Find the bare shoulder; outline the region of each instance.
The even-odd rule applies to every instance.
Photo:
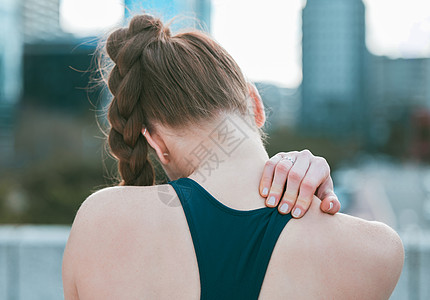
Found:
[[[116,210],[122,208],[128,209],[130,205],[144,205],[153,206],[158,203],[150,200],[156,200],[160,188],[167,187],[170,185],[158,185],[154,186],[117,186],[104,188],[93,193],[84,201],[78,211],[77,216],[82,213],[100,212],[100,208],[105,208],[101,211],[105,213],[110,209]]]
[[[398,280],[403,266],[404,252],[402,243],[397,233],[387,225],[379,222],[370,222],[362,219],[339,213],[333,216],[322,213],[319,209],[319,203],[315,203],[319,199],[314,199],[314,203],[307,214],[301,220],[291,220],[283,233],[290,242],[286,248],[289,253],[287,255],[293,257],[306,257],[300,260],[293,260],[289,263],[305,277],[316,273],[322,285],[313,292],[320,293],[324,290],[335,298],[339,297],[345,299],[388,299]]]
[[[129,187],[131,186],[105,188],[90,195],[81,205],[74,220],[63,258],[63,279],[65,291],[73,291],[75,285],[84,282],[88,282],[93,279],[87,277],[96,272],[90,269],[106,269],[105,262],[117,262],[119,257],[134,257],[133,249],[148,249],[142,246],[150,240],[152,244],[157,243],[156,232],[171,232],[172,224],[182,217],[183,213],[175,192],[170,185],[161,185],[146,187]],[[161,234],[159,238],[164,238]]]
[[[118,239],[122,240],[127,237],[126,231],[130,235],[133,231],[133,227],[144,222],[150,223],[151,219],[146,216],[153,216],[157,211],[156,186],[144,187],[117,186],[102,189],[91,194],[81,205],[74,220],[68,242],[66,250],[73,250],[78,253],[78,249],[86,248],[87,252],[90,248],[112,239]],[[149,227],[143,225],[143,229]]]
[[[67,245],[65,254],[72,251],[77,252],[85,244],[94,245],[94,239],[100,240],[103,236],[112,235],[124,229],[126,219],[131,220],[135,214],[146,212],[142,208],[151,208],[150,201],[154,194],[154,187],[138,187],[116,186],[102,189],[95,192],[85,199],[78,210],[72,225],[71,231]]]
[[[152,221],[156,221],[160,217],[164,215],[169,215],[169,212],[175,211],[175,208],[179,207],[180,203],[173,188],[166,183],[165,185],[147,186],[118,186],[105,188],[93,193],[83,202],[78,211],[74,221],[73,227],[86,226],[89,221],[94,225],[99,222],[107,226],[111,225],[117,228],[125,221],[138,220],[146,221],[150,225]]]

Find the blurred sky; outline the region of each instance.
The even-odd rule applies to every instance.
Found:
[[[249,79],[256,81],[266,81],[293,88],[298,86],[302,80],[301,69],[301,11],[307,0],[212,0],[212,34],[233,56]],[[366,6],[366,43],[369,50],[376,55],[385,55],[392,58],[405,57],[430,57],[430,0],[363,0]],[[120,23],[123,16],[123,0],[62,0],[61,11],[61,22],[64,29],[78,35],[97,34],[116,24]]]

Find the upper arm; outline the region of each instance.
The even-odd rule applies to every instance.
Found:
[[[91,229],[94,228],[95,222],[97,218],[97,212],[100,212],[100,207],[102,203],[101,199],[103,193],[99,191],[88,197],[81,205],[75,217],[66,245],[63,256],[62,269],[62,273],[63,289],[65,300],[72,300],[79,299],[78,286],[79,275],[82,275],[81,268],[82,265],[89,265],[85,260],[85,253],[88,254],[91,243],[87,242],[95,237],[92,234]]]
[[[80,212],[84,210],[81,206],[74,220],[64,252],[63,256],[62,269],[62,274],[63,288],[64,296],[65,300],[72,300],[79,299],[75,278],[76,274],[76,267],[78,263],[77,249],[79,248],[79,240],[76,242],[75,235],[76,230],[79,230],[80,224],[79,220]]]
[[[396,232],[385,224],[377,222],[370,222],[360,219],[344,215],[339,215],[340,220],[339,225],[344,227],[336,242],[336,250],[334,254],[345,261],[343,268],[339,271],[340,276],[339,281],[345,291],[346,289],[352,298],[355,295],[362,295],[361,298],[366,299],[388,299],[393,291],[399,279],[403,265],[404,255],[402,242]]]
[[[310,297],[325,294],[334,296],[328,298],[343,299],[355,298],[362,299],[388,299],[398,281],[403,265],[404,254],[402,242],[396,232],[386,225],[378,222],[370,222],[343,214],[337,214],[333,216],[321,213],[318,208],[318,203],[314,203],[308,213],[300,220],[291,220],[291,229],[293,244],[290,248],[290,256],[297,258],[289,265],[295,269],[294,277],[314,281],[316,285],[309,285],[306,291]]]
[[[134,274],[119,274],[117,266],[123,265],[124,261],[129,262],[130,255],[136,252],[131,250],[141,247],[139,236],[149,237],[154,227],[158,226],[158,222],[154,221],[158,215],[155,210],[151,210],[151,199],[156,195],[157,189],[143,188],[128,189],[121,187],[114,187],[101,190],[93,194],[84,201],[78,211],[74,220],[64,253],[62,271],[65,300],[84,298],[96,299],[106,299],[107,290],[102,287],[110,284],[119,278],[122,280]]]
[[[404,248],[401,240],[398,234],[391,228],[387,225],[379,222],[367,222],[370,230],[371,230],[369,241],[369,251],[363,254],[368,261],[368,268],[374,275],[374,282],[368,282],[368,285],[372,288],[375,295],[379,294],[383,298],[388,299],[393,291],[398,281],[402,271],[404,260]]]
[[[73,255],[70,250],[69,243],[70,242],[68,242],[65,249],[63,257],[62,271],[63,291],[65,300],[74,300],[79,299],[74,276],[73,265]]]

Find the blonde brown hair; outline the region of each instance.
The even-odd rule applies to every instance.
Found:
[[[108,118],[110,125],[108,141],[111,154],[118,160],[118,168],[122,180],[120,185],[154,185],[154,171],[148,156],[148,144],[141,132],[143,125],[151,132],[151,123],[155,122],[175,128],[179,128],[205,120],[210,120],[216,117],[219,112],[234,112],[246,115],[248,110],[246,99],[248,92],[246,81],[239,67],[228,53],[218,44],[206,34],[194,30],[177,34],[172,36],[169,28],[164,26],[159,19],[147,14],[134,16],[127,28],[120,28],[109,35],[106,45],[106,52],[114,64],[108,78],[108,86],[113,96],[108,111]]]

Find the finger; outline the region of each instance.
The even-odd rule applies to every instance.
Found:
[[[266,206],[273,207],[277,206],[281,198],[283,192],[285,188],[286,181],[290,170],[293,165],[293,159],[288,159],[282,158],[275,167],[275,171],[273,180],[272,185],[270,189],[269,195],[266,201]]]
[[[282,201],[281,205],[279,207],[279,213],[289,213],[295,204],[297,199],[298,194],[300,185],[310,165],[310,156],[306,153],[300,152],[294,164],[290,170],[288,176],[287,184],[285,192]],[[300,213],[301,216],[301,211],[296,211],[296,213]]]
[[[263,197],[267,197],[271,188],[272,183],[275,170],[275,168],[278,163],[282,158],[282,154],[278,153],[267,161],[264,167],[262,177],[260,181],[260,185],[259,190],[261,196]]]
[[[314,157],[316,158],[312,159],[309,167],[300,185],[299,190],[299,194],[295,205],[292,210],[294,218],[300,218],[306,213],[310,206],[315,193],[322,182],[324,182],[329,175],[329,169],[325,165],[326,163],[324,159],[319,157]]]
[[[340,209],[341,205],[336,195],[333,190],[333,182],[331,177],[329,176],[321,185],[318,189],[317,192],[317,197],[321,199],[321,203],[320,207],[322,211],[328,213],[333,214],[337,213]]]
[[[323,212],[331,214],[335,214],[340,211],[341,205],[335,194],[333,192],[333,194],[321,200],[320,208]]]

